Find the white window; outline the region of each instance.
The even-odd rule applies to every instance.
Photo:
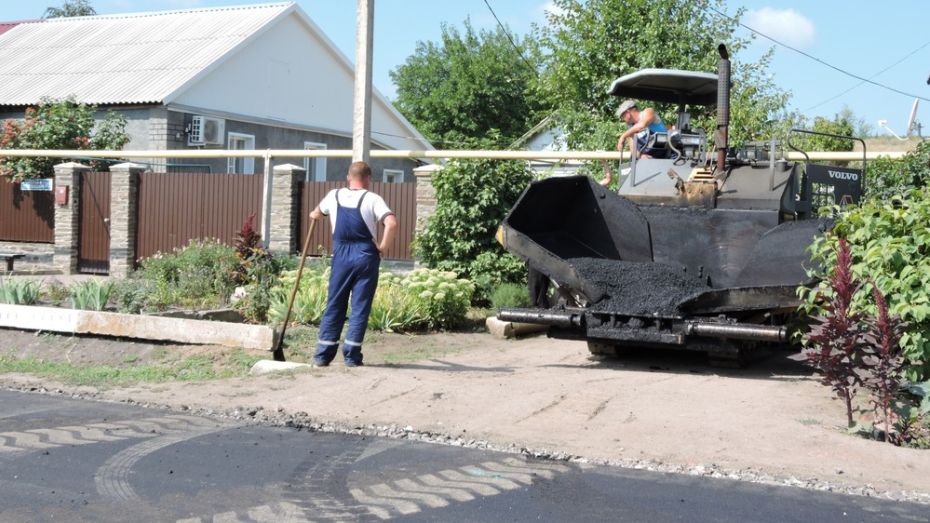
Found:
[[[317,158],[304,158],[304,168],[306,171],[305,181],[309,182],[312,181],[326,181],[326,157],[319,157]],[[304,150],[323,150],[327,149],[327,145],[323,143],[311,142],[304,142]]]
[[[255,138],[253,135],[231,132],[228,135],[228,148],[231,150],[255,150]],[[232,157],[228,159],[228,173],[251,174],[255,173],[255,157],[243,158],[234,158]]]
[[[383,169],[383,181],[386,183],[399,183],[403,182],[405,172],[404,170],[388,169]]]

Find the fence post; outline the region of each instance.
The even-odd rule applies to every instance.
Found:
[[[429,164],[418,167],[413,170],[416,181],[416,219],[415,234],[419,234],[424,227],[427,219],[435,213],[436,203],[435,189],[432,183],[432,176],[443,168],[437,164]]]
[[[300,202],[299,181],[305,177],[305,168],[291,164],[273,166],[272,187],[272,197],[270,217],[269,239],[269,250],[288,254],[292,254],[298,249],[299,211]]]
[[[142,165],[131,163],[121,163],[110,167],[111,176],[109,271],[110,277],[123,278],[127,277],[134,267],[136,255],[136,250],[138,214],[138,194],[139,176],[146,168]]]
[[[54,166],[56,191],[67,186],[68,196],[66,203],[55,205],[55,220],[53,262],[55,268],[65,274],[77,274],[80,224],[80,200],[81,178],[83,174],[90,171],[90,167],[77,163],[69,162]]]

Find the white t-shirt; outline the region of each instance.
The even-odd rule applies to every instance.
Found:
[[[362,189],[354,189],[343,188],[331,190],[318,205],[321,212],[330,217],[330,223],[334,233],[338,217],[338,206],[355,208],[363,194],[365,195],[360,208],[360,213],[374,240],[378,238],[377,232],[378,224],[387,216],[393,213],[380,196],[372,192]]]

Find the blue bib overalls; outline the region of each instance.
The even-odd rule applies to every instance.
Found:
[[[338,209],[333,237],[333,254],[327,302],[320,326],[318,347],[314,358],[317,365],[328,365],[335,356],[346,317],[348,303],[351,295],[351,316],[343,347],[344,358],[347,365],[358,365],[362,363],[362,345],[374,296],[378,283],[380,255],[371,233],[360,212],[361,204],[368,192],[363,194],[354,208],[342,206],[339,202],[339,190],[335,196]]]

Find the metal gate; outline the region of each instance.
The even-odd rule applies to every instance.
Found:
[[[110,232],[109,228],[110,216],[110,198],[111,176],[109,172],[86,173],[81,177],[80,192],[80,214],[78,260],[78,272],[94,274],[108,274],[109,266]]]

